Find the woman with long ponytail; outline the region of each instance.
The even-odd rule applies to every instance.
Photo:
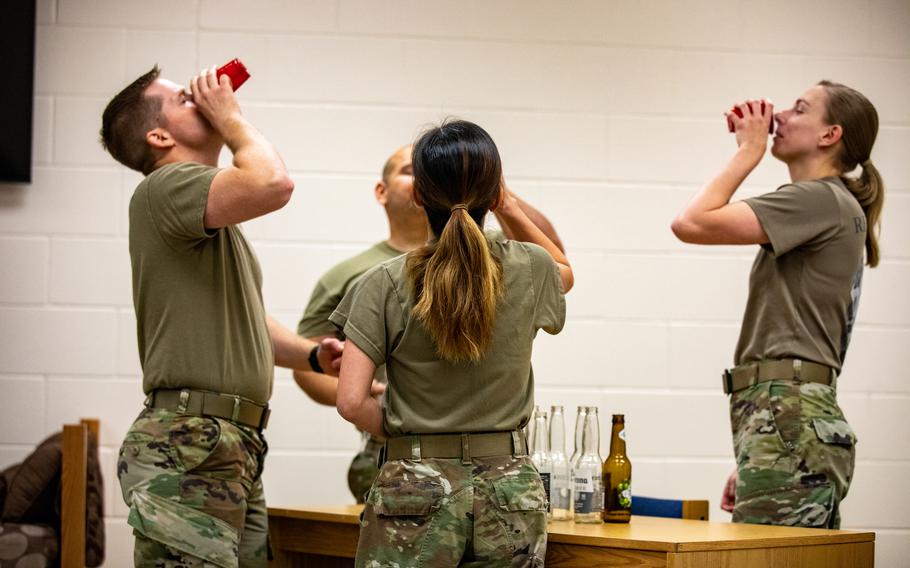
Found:
[[[792,107],[774,115],[771,101],[748,100],[726,115],[735,130],[738,149],[724,169],[701,189],[674,221],[672,229],[682,241],[700,244],[761,244],[749,279],[749,295],[732,368],[723,372],[723,391],[730,395],[730,412],[737,469],[730,477],[721,506],[733,513],[733,522],[839,528],[839,507],[849,488],[854,469],[856,437],[837,402],[836,387],[856,317],[864,264],[875,268],[880,260],[878,233],[884,196],[882,179],[870,158],[878,130],[878,115],[872,104],[859,92],[841,84],[823,80],[800,96]],[[778,124],[770,152],[789,167],[790,182],[767,194],[731,203],[731,196],[764,156],[771,120]]]
[[[502,182],[502,166],[496,145],[484,129],[467,121],[449,121],[422,134],[413,149],[414,201],[426,210],[432,238],[425,246],[368,271],[347,295],[330,318],[348,337],[339,380],[337,408],[340,414],[360,428],[387,439],[382,469],[365,502],[356,566],[541,565],[545,556],[547,495],[529,456],[521,428],[528,422],[533,404],[532,342],[539,329],[558,334],[566,320],[564,294],[573,286],[572,268],[541,215],[514,196]],[[383,406],[369,395],[374,367],[385,363],[389,386]],[[487,212],[494,210],[505,234],[481,230]]]

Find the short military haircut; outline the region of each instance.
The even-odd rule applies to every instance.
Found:
[[[102,115],[101,144],[117,161],[130,168],[147,175],[153,170],[155,160],[154,155],[146,139],[146,133],[159,125],[162,103],[161,97],[146,96],[145,91],[160,75],[160,69],[156,64],[152,69],[139,77],[120,92],[109,102]]]
[[[400,154],[402,150],[409,147],[411,145],[406,145],[397,149],[386,161],[382,170],[382,181],[387,183],[390,175],[395,168],[401,162]]]

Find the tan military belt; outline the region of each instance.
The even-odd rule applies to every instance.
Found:
[[[514,455],[528,455],[527,444],[524,434],[520,431],[512,431],[481,433],[441,434],[427,434],[390,437],[386,442],[384,460],[435,458],[460,458],[463,463],[470,463],[471,458]]]
[[[211,416],[229,420],[261,430],[265,428],[268,422],[270,411],[267,404],[260,404],[238,396],[190,389],[158,389],[151,392],[146,399],[146,407],[173,410],[181,414],[197,416]]]
[[[722,376],[724,392],[730,394],[759,383],[774,380],[797,380],[803,382],[811,382],[834,386],[837,374],[833,368],[817,363],[795,359],[780,359],[778,360],[769,360],[747,363],[724,371]]]

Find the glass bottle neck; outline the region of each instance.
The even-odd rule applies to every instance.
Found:
[[[587,415],[586,411],[584,409],[580,409],[576,417],[575,434],[575,439],[574,441],[575,445],[574,450],[575,454],[579,454],[583,448],[583,440],[585,423]]]
[[[565,452],[565,431],[563,414],[560,412],[554,412],[551,418],[550,427],[549,438],[550,452]]]
[[[610,446],[610,455],[625,455],[626,451],[625,433],[624,432],[625,427],[624,422],[612,423],[611,441]]]
[[[599,421],[597,413],[589,413],[586,416],[583,436],[582,451],[583,454],[599,454]]]
[[[534,453],[541,452],[548,452],[549,441],[548,436],[546,418],[546,414],[539,413],[535,416],[534,427]]]

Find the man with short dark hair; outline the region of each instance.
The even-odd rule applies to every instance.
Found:
[[[261,294],[262,276],[257,259],[237,224],[284,207],[294,186],[277,151],[241,114],[228,77],[217,78],[213,67],[192,78],[189,90],[160,77],[157,66],[112,98],[102,117],[102,143],[117,161],[146,174],[131,198],[129,240],[138,338],[146,405],[128,432],[119,453],[118,475],[136,540],[134,556],[136,566],[265,566],[267,562],[267,517],[261,475],[267,446],[262,433],[268,417],[274,365],[335,373],[342,346],[334,337],[318,343],[301,338],[266,315]],[[233,154],[232,165],[217,169],[218,155],[225,144]]]

